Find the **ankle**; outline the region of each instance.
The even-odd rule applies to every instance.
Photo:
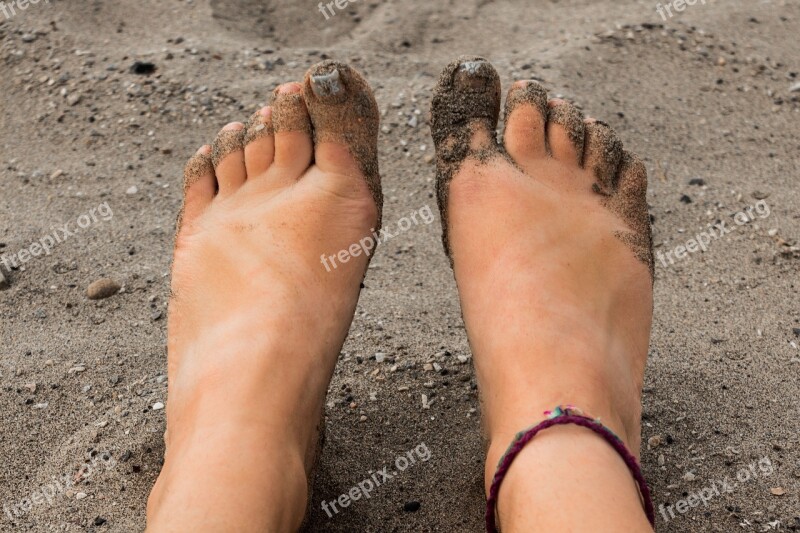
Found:
[[[308,497],[308,482],[303,451],[289,445],[278,433],[266,431],[261,428],[231,427],[221,424],[212,429],[199,428],[183,438],[170,440],[164,466],[148,503],[148,518],[149,530],[157,531],[166,530],[212,516],[216,522],[207,526],[209,531],[228,530],[231,523],[239,523],[241,516],[263,516],[264,523],[252,524],[252,531],[296,531],[304,518]],[[266,501],[271,502],[269,513],[264,513],[262,504]]]
[[[621,412],[608,395],[581,393],[573,388],[573,392],[567,394],[537,390],[524,398],[508,398],[497,401],[495,405],[502,406],[502,410],[496,409],[492,411],[487,410],[486,425],[491,450],[498,461],[513,441],[519,432],[524,431],[544,421],[548,417],[544,414],[557,406],[574,405],[583,411],[584,416],[597,420],[615,434],[625,445],[634,456],[638,458],[640,442],[640,422],[636,415]],[[531,397],[537,399],[528,401]],[[497,466],[495,461],[491,466]],[[550,432],[553,428],[544,431]]]
[[[497,522],[504,532],[526,531],[524,532],[567,530],[618,531],[619,524],[626,524],[625,532],[651,531],[644,513],[641,499],[633,477],[621,457],[603,438],[585,428],[574,426],[556,426],[540,432],[517,456],[502,482],[496,509]],[[488,454],[486,472],[487,494],[497,466],[510,441],[505,445],[492,445]]]

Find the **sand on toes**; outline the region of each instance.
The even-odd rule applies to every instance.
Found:
[[[652,251],[646,200],[646,173],[641,162],[626,150],[608,125],[586,118],[575,105],[559,100],[548,100],[546,90],[535,81],[516,82],[509,92],[504,113],[506,125],[502,145],[495,141],[500,109],[499,77],[487,60],[472,57],[459,59],[444,69],[432,103],[432,131],[437,150],[437,186],[445,233],[445,247],[452,260],[479,381],[487,436],[503,449],[517,431],[541,420],[543,411],[561,403],[576,404],[604,418],[636,453],[639,443],[640,396],[652,317]]]
[[[482,403],[482,418],[488,444],[486,471],[487,492],[499,460],[516,433],[543,420],[545,411],[559,405],[573,404],[600,418],[638,455],[640,440],[641,391],[652,317],[652,254],[644,165],[625,150],[609,126],[584,116],[576,106],[562,100],[549,100],[545,89],[535,81],[520,81],[511,86],[504,111],[506,129],[499,144],[496,133],[501,104],[499,76],[486,59],[466,56],[448,65],[440,78],[432,104],[432,132],[437,152],[437,191],[443,222],[443,241],[454,268],[467,334],[473,352]],[[594,447],[592,453],[605,457],[608,475],[617,480],[627,503],[616,525],[632,523],[639,527],[643,518],[635,495],[630,492],[630,475],[608,449]],[[500,502],[515,518],[515,530],[531,530],[524,513],[515,512],[549,498],[528,490],[524,476],[512,467],[509,481],[525,493],[500,491]],[[562,435],[588,436],[587,445],[592,447],[591,433],[552,431],[529,448],[548,454],[547,444]],[[564,517],[554,516],[549,529],[565,527]],[[526,450],[522,459],[529,469],[537,459]],[[544,477],[539,484],[552,483],[556,493],[559,483]],[[547,475],[562,479],[557,467]]]

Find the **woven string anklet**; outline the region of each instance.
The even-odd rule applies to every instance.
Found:
[[[587,428],[604,438],[617,452],[625,462],[632,474],[638,486],[646,514],[651,526],[655,527],[655,514],[650,492],[639,465],[637,461],[619,437],[596,419],[587,416],[578,408],[571,406],[559,406],[552,410],[544,413],[547,419],[539,424],[517,434],[511,445],[501,459],[491,485],[487,501],[486,520],[486,527],[487,533],[499,533],[496,524],[496,509],[498,496],[501,484],[514,460],[522,450],[539,432],[554,426],[571,424]]]

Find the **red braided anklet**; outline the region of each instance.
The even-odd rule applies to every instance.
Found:
[[[647,517],[651,525],[655,528],[655,514],[650,492],[639,465],[637,461],[619,437],[597,420],[587,417],[578,409],[572,406],[560,406],[551,411],[544,412],[548,419],[533,427],[518,434],[507,451],[501,459],[491,485],[487,501],[486,520],[486,529],[488,533],[499,533],[496,524],[496,505],[501,484],[515,458],[530,441],[541,431],[557,425],[573,424],[589,429],[601,436],[612,446],[623,459],[634,477],[639,489]]]

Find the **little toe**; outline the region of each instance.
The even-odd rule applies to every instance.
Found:
[[[198,150],[192,158],[188,161],[184,171],[184,204],[178,219],[178,231],[185,227],[192,225],[197,218],[207,209],[217,192],[217,183],[211,157],[212,147],[206,144]]]
[[[652,282],[654,270],[654,262],[652,232],[647,200],[648,177],[645,165],[637,156],[627,151],[623,151],[615,180],[616,184],[616,192],[605,200],[605,205],[622,219],[629,231],[617,233],[617,237],[630,248],[636,258],[649,267]]]

